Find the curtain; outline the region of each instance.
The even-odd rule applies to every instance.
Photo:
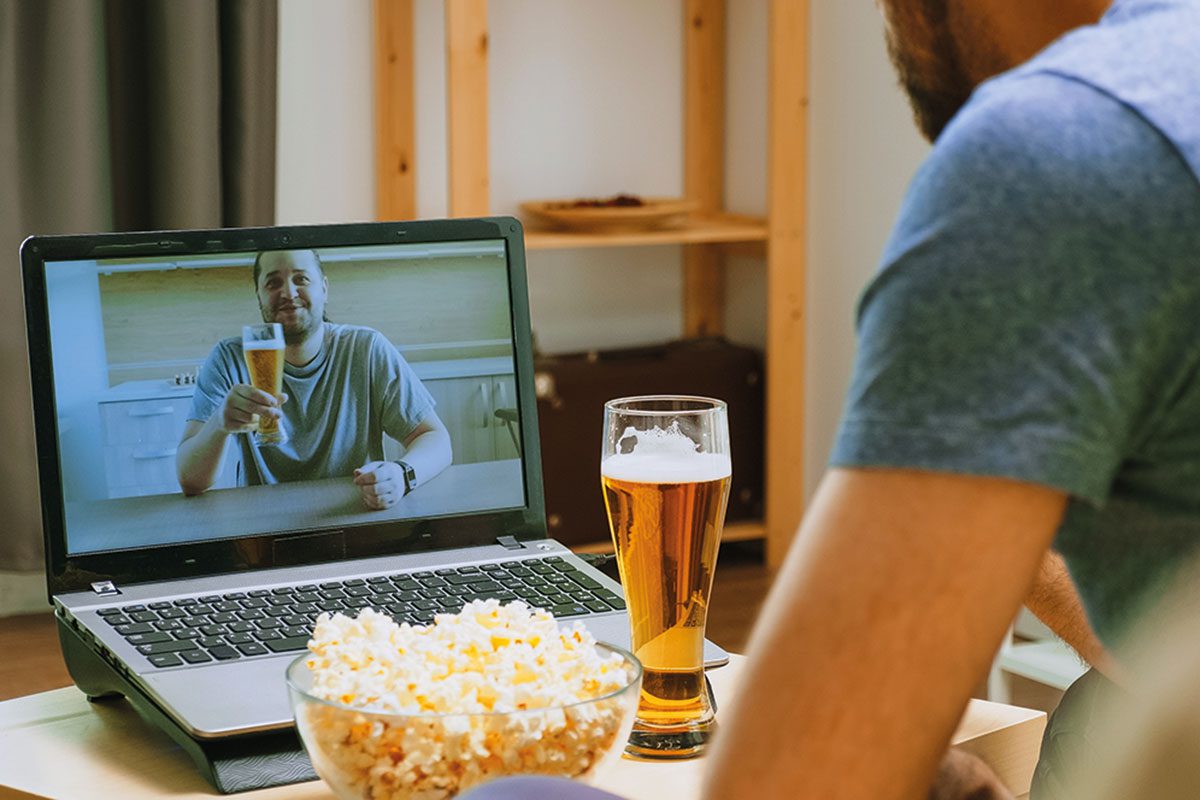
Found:
[[[0,572],[40,571],[44,563],[18,248],[23,238],[33,234],[271,225],[274,219],[277,6],[275,0],[0,0],[0,432]]]

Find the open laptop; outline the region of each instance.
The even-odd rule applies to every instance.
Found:
[[[629,629],[619,585],[546,536],[522,231],[514,218],[485,219],[29,238],[22,252],[49,590],[73,679],[90,697],[120,692],[198,741],[285,729],[293,725],[282,674],[287,663],[305,648],[314,618],[323,611],[352,614],[369,605],[416,624],[475,598],[521,599],[587,625],[599,639],[628,647]],[[262,479],[273,467],[246,443],[250,433],[230,434],[206,492],[185,497],[177,474],[181,437],[213,410],[204,399],[248,378],[239,362],[242,327],[274,314],[254,277],[257,254],[278,251],[317,254],[327,328],[367,330],[378,348],[400,354],[387,362],[408,384],[421,383],[450,439],[453,459],[436,477],[415,475],[415,486],[389,509],[372,510],[348,474],[310,474],[275,483]],[[378,437],[386,460],[404,460],[405,424],[382,431],[369,424],[366,437]],[[358,375],[339,391],[346,405],[373,391]],[[302,395],[307,366],[284,376],[283,392]],[[599,446],[600,418],[592,429],[578,431],[581,450]],[[707,662],[720,664],[726,654],[708,642]],[[333,437],[322,448],[344,447]]]

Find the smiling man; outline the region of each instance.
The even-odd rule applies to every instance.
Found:
[[[178,478],[185,494],[199,494],[212,486],[230,437],[237,437],[245,485],[346,476],[359,487],[365,504],[372,509],[390,508],[418,485],[432,479],[452,461],[450,438],[434,409],[434,401],[396,348],[380,332],[365,327],[330,323],[324,313],[330,288],[318,254],[310,249],[260,252],[254,262],[253,279],[263,321],[281,323],[286,344],[282,401],[251,386],[239,336],[223,340],[214,347],[200,371],[190,414],[177,455]],[[235,436],[249,430],[254,415],[280,417],[290,436],[282,445],[259,446],[250,435]],[[385,461],[382,442],[385,433],[405,445],[404,461]]]

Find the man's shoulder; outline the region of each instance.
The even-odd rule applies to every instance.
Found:
[[[883,257],[883,266],[941,264],[960,273],[972,265],[982,274],[1021,257],[1041,265],[1121,263],[1179,265],[1195,250],[1200,229],[1200,193],[1195,177],[1172,144],[1132,109],[1103,92],[1069,77],[1020,72],[1002,76],[982,86],[943,132],[911,186]]]
[[[1137,105],[1158,100],[1185,101],[1193,94],[1192,88],[1200,74],[1200,48],[1196,48],[1196,31],[1200,24],[1200,5],[1193,0],[1118,0],[1097,24],[1082,26],[1058,38],[1015,71],[1020,72],[1046,72],[1073,77]]]
[[[1192,207],[1196,186],[1193,174],[1172,143],[1130,106],[1096,88],[1072,78],[1047,73],[1018,71],[993,80],[980,87],[938,139],[915,184],[924,200],[944,210],[948,208],[1003,209],[1008,216],[1058,219],[1174,205]]]
[[[330,335],[335,344],[335,348],[353,351],[355,354],[365,357],[370,357],[382,352],[394,351],[395,347],[386,336],[376,329],[367,326],[357,325],[328,323]]]
[[[1159,142],[1155,131],[1131,107],[1085,83],[1051,73],[1019,71],[1003,75],[981,85],[935,143],[932,157],[981,160],[989,167],[1037,168],[1049,163],[1086,166],[1098,171],[1119,170],[1123,162],[1139,160]]]
[[[1196,31],[1200,29],[1200,4],[1192,0],[1119,0],[1098,24],[1081,27],[1065,35],[1009,74],[1009,78],[1040,76],[1060,78],[1110,98],[1116,107],[1112,111],[1138,116],[1158,136],[1168,141],[1193,174],[1200,177],[1200,94],[1194,90],[1200,82],[1200,47],[1196,47]]]
[[[337,341],[348,342],[369,342],[385,338],[378,330],[367,326],[337,323],[327,323],[327,328],[331,337]]]
[[[213,347],[211,351],[211,357],[220,358],[232,358],[236,359],[241,358],[242,344],[241,338],[236,336],[219,340]]]

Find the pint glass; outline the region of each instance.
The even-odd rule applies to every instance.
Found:
[[[251,382],[254,387],[281,399],[285,346],[282,327],[278,322],[243,326],[243,351]],[[260,445],[279,445],[288,439],[279,419],[270,416],[262,417],[255,415],[254,429],[255,440]]]
[[[709,599],[730,486],[731,469],[726,406],[721,400],[681,396],[648,396],[613,400],[606,403],[601,468],[601,481],[631,624],[632,650],[645,667],[637,718],[625,752],[645,758],[688,758],[702,753],[716,725],[703,674],[703,644]]]

